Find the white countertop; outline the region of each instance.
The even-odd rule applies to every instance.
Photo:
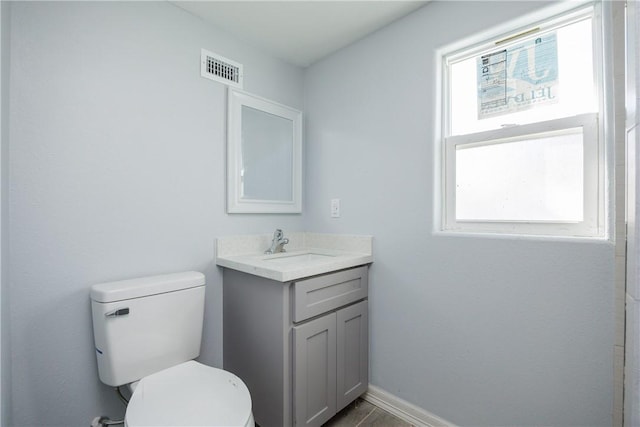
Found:
[[[312,233],[285,233],[285,237],[289,238],[291,244],[286,247],[287,252],[268,255],[264,254],[270,240],[270,235],[241,236],[218,238],[216,247],[217,251],[216,264],[220,266],[282,282],[287,282],[307,277],[362,265],[373,262],[372,245],[372,236],[335,235]]]

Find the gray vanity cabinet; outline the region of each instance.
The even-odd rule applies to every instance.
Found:
[[[247,385],[251,393],[255,420],[262,427],[297,426],[320,426],[348,404],[366,391],[368,386],[368,267],[367,265],[286,283],[280,282],[225,268],[223,283],[223,338],[224,368],[238,375]]]

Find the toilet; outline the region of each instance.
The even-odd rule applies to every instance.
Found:
[[[110,386],[117,387],[127,385],[133,391],[125,413],[125,427],[162,426],[205,426],[254,427],[250,394],[247,387],[238,377],[227,371],[207,366],[193,360],[200,352],[204,313],[205,277],[200,272],[184,272],[93,285],[90,294],[92,309],[95,348],[100,381]]]

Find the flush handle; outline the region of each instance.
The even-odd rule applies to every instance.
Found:
[[[120,308],[122,309],[117,309],[113,311],[106,313],[105,314],[106,317],[115,317],[128,315],[130,310],[128,309],[130,308]]]

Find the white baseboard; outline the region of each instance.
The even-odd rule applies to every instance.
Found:
[[[456,427],[454,424],[439,417],[419,407],[399,398],[380,388],[369,384],[368,390],[361,398],[405,421],[415,426],[422,427]]]

